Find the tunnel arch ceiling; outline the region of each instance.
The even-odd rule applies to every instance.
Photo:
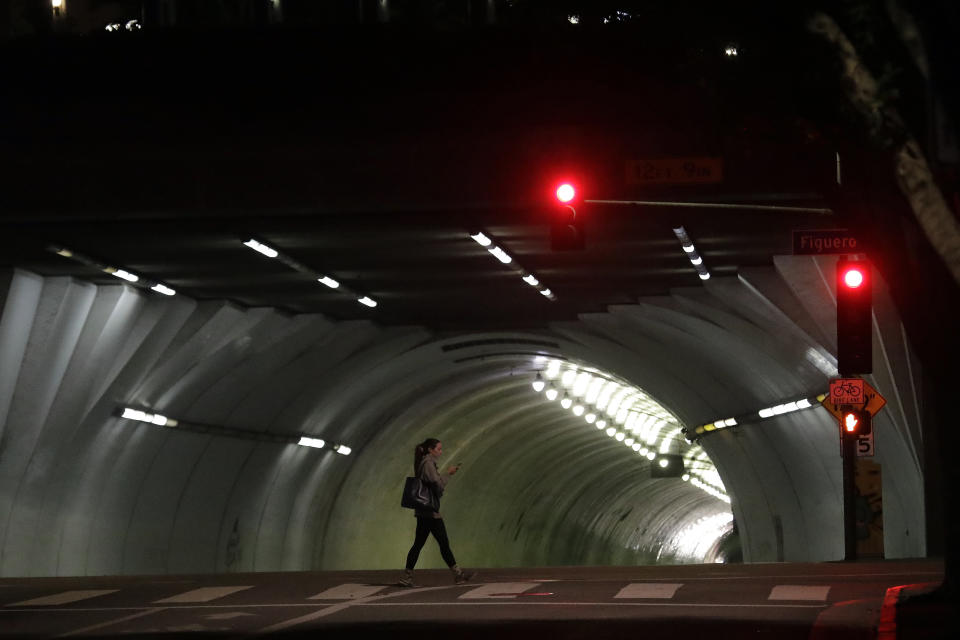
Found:
[[[709,524],[723,502],[680,479],[654,479],[639,455],[530,388],[544,357],[589,368],[644,391],[683,426],[701,425],[824,390],[835,369],[830,258],[777,257],[774,267],[749,269],[665,296],[645,298],[536,332],[506,332],[440,337],[420,327],[388,327],[209,302],[147,296],[127,286],[100,286],[16,270],[6,273],[0,333],[0,536],[0,575],[58,575],[398,567],[412,536],[412,516],[396,504],[414,442],[429,436],[444,439],[447,461],[466,464],[449,489],[444,508],[459,560],[469,565],[627,564],[684,560],[668,543]],[[840,470],[835,422],[822,409],[814,408],[717,431],[700,440],[730,498],[745,561],[830,560],[842,557]],[[867,378],[890,403],[876,419],[877,459],[882,464],[886,557],[923,556],[925,535],[916,365],[889,297],[881,285],[874,304],[874,374]],[[179,429],[120,418],[122,405],[176,417]],[[295,446],[287,435],[311,435],[328,441],[322,450]],[[428,546],[422,567],[440,562]],[[351,455],[333,453],[334,443],[349,444]]]

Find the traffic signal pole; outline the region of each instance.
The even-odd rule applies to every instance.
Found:
[[[872,370],[872,281],[868,265],[865,260],[858,260],[851,256],[843,256],[838,259],[836,270],[838,370],[841,376],[847,377],[860,374],[869,374]],[[849,426],[844,424],[846,414],[840,422],[843,498],[844,560],[850,562],[857,560],[857,534],[855,469],[858,437],[871,428],[869,415],[855,414]]]
[[[857,438],[844,433],[841,428],[842,474],[843,496],[844,561],[852,562],[857,560],[856,517],[856,499],[855,470]]]

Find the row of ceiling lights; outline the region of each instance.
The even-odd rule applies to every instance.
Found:
[[[827,394],[820,394],[814,397],[806,397],[785,402],[779,404],[725,419],[721,419],[695,427],[692,433],[686,432],[687,438],[692,440],[712,432],[720,431],[730,427],[738,426],[744,424],[760,422],[785,414],[818,407]]]
[[[52,246],[48,249],[62,256],[73,259],[133,284],[139,284],[164,295],[172,296],[177,292],[163,283],[147,280],[125,269],[103,264],[84,255],[63,247]],[[330,275],[318,273],[263,242],[254,238],[250,238],[241,244],[268,258],[275,259],[298,271],[309,274],[318,282],[332,289],[337,289],[349,293],[353,293]],[[504,250],[495,244],[491,238],[482,232],[477,232],[469,235],[503,264],[510,265],[517,271],[524,282],[535,289],[546,298],[552,301],[556,300],[555,294],[533,274],[519,266],[515,260]],[[379,305],[371,296],[354,293],[358,303],[370,308]]]
[[[204,425],[176,420],[158,413],[153,413],[131,407],[122,407],[120,418],[170,428],[176,428],[189,431],[222,435],[246,439],[276,441],[276,442],[295,443],[301,446],[320,449],[324,448],[328,443],[322,439],[298,434],[280,434],[274,433],[266,434],[229,427],[210,425]],[[348,455],[352,452],[352,448],[344,444],[333,444],[332,448],[337,454]]]
[[[87,266],[112,275],[127,282],[148,288],[153,291],[168,296],[176,295],[176,291],[163,283],[144,278],[124,269],[102,263],[87,256],[64,247],[51,245],[48,250],[61,256],[75,260]]]
[[[485,233],[481,231],[469,234],[471,238],[485,249],[502,264],[508,265],[516,271],[524,282],[535,289],[543,296],[552,301],[556,301],[556,298],[551,289],[547,287],[532,273],[522,268],[513,257],[508,254],[504,249],[496,244],[491,234]]]
[[[242,244],[269,258],[275,259],[300,272],[306,273],[322,284],[332,289],[337,289],[349,293],[353,293],[358,303],[371,308],[376,307],[378,303],[369,296],[352,292],[338,281],[328,275],[318,273],[286,255],[281,253],[276,249],[256,239],[251,238]]]
[[[85,255],[64,247],[52,245],[47,249],[61,256],[75,260],[87,266],[112,275],[129,283],[144,287],[167,296],[173,296],[177,291],[163,283],[147,279],[128,270],[106,264]],[[249,239],[242,244],[269,258],[276,259],[296,270],[308,274],[322,284],[332,289],[337,289],[349,293],[353,293],[359,303],[370,308],[376,307],[378,303],[368,295],[356,294],[328,275],[320,274],[291,258],[281,253],[272,247],[255,239]]]
[[[701,280],[709,280],[710,274],[703,262],[703,259],[697,250],[684,227],[673,228],[674,233],[681,244],[682,249],[689,260],[696,270]]]
[[[599,372],[582,369],[571,363],[565,364],[555,359],[543,359],[537,364],[547,363],[542,372],[538,374],[531,384],[535,392],[543,393],[548,401],[554,401],[560,396],[560,406],[605,432],[609,436],[665,470],[675,465],[678,476],[683,469],[682,457],[669,453],[675,442],[679,447],[684,443],[678,437],[682,431],[674,418],[656,402],[640,390],[617,382]],[[706,454],[697,445],[687,454],[695,464],[689,464],[689,473],[683,473],[680,477],[720,500],[730,502],[716,471]],[[700,458],[692,460],[698,451]],[[561,398],[559,386],[564,390]]]

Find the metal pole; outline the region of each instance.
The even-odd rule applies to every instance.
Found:
[[[845,561],[852,562],[857,560],[856,521],[856,505],[855,470],[857,438],[841,433],[843,476],[843,518]]]
[[[608,204],[667,207],[702,208],[783,212],[810,213],[821,215],[832,215],[833,211],[829,208],[794,206],[782,205],[768,205],[698,202],[651,201],[616,200],[606,199],[585,199],[584,202],[590,204]]]

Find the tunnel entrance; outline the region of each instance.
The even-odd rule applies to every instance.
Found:
[[[545,400],[595,428],[597,437],[605,436],[636,454],[636,464],[642,465],[655,483],[648,497],[653,498],[665,485],[683,483],[713,498],[686,513],[678,506],[678,513],[672,513],[666,505],[661,514],[671,525],[656,523],[657,539],[647,539],[648,529],[638,529],[629,541],[628,546],[635,549],[659,545],[656,557],[657,562],[714,562],[737,557],[737,552],[727,547],[721,551],[721,541],[726,540],[729,547],[733,539],[733,516],[729,506],[731,501],[718,471],[705,450],[698,444],[684,438],[684,428],[677,416],[645,392],[613,374],[588,364],[537,355],[532,365],[540,367],[531,383],[534,392],[542,395]],[[629,510],[621,517],[621,521],[629,517]]]
[[[567,356],[562,345],[527,344],[518,337],[514,343],[502,337],[428,346],[410,353],[410,367],[418,372],[390,386],[390,418],[363,448],[354,471],[347,476],[333,509],[320,563],[321,568],[395,568],[411,543],[415,523],[411,513],[397,507],[392,492],[377,494],[394,479],[398,487],[412,471],[412,446],[428,437],[441,440],[444,452],[439,468],[462,463],[462,469],[450,480],[440,507],[458,562],[480,567],[636,565],[718,562],[742,557],[731,546],[734,523],[730,497],[715,464],[700,444],[686,440],[681,420],[650,393],[583,357]],[[418,568],[445,567],[436,545],[427,544],[420,557]],[[420,361],[420,357],[435,359],[430,366]],[[388,402],[381,386],[380,402]]]

